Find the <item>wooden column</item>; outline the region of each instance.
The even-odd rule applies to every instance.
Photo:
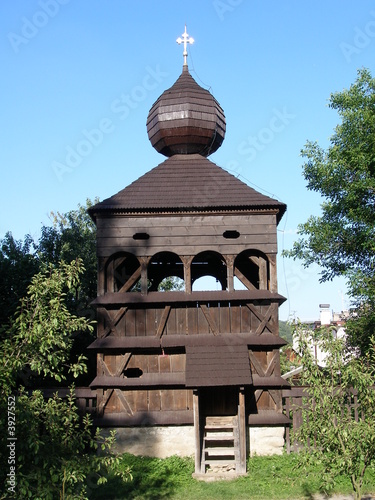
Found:
[[[144,257],[140,257],[139,259],[141,266],[141,293],[145,295],[146,294],[147,294],[148,285],[147,276],[147,268],[149,260],[148,258]]]
[[[227,255],[225,257],[227,268],[227,288],[229,292],[230,292],[234,291],[234,264],[235,256],[233,255]]]
[[[270,285],[269,287],[270,291],[276,293],[277,291],[277,272],[276,259],[276,255],[272,254],[273,255],[268,255],[269,262],[270,276]]]
[[[97,264],[98,272],[97,295],[100,296],[104,295],[106,290],[105,279],[105,267],[107,262],[107,258],[99,257],[98,258],[98,266]]]
[[[269,285],[268,280],[268,262],[264,258],[260,258],[258,259],[259,265],[259,289],[263,290],[267,290]]]
[[[180,257],[184,265],[184,277],[185,289],[185,293],[190,294],[192,293],[192,289],[191,270],[191,263],[194,257],[192,256],[182,256],[184,257]]]
[[[238,416],[239,422],[239,431],[240,465],[240,473],[246,473],[246,441],[247,443],[246,434],[246,424],[245,401],[245,392],[244,387],[240,387],[239,394]]]
[[[195,473],[200,475],[201,471],[201,451],[200,426],[199,403],[199,396],[198,391],[196,388],[193,392],[193,408],[194,422],[195,444]]]

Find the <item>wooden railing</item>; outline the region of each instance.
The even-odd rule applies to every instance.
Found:
[[[96,413],[96,404],[97,398],[96,391],[86,387],[76,387],[75,390],[76,403],[79,411],[82,415],[88,413],[94,416]],[[67,397],[70,391],[70,388],[46,388],[42,390],[45,398],[50,398],[57,393],[59,397],[63,399]]]
[[[298,451],[300,446],[296,439],[293,436],[296,431],[302,426],[303,409],[307,407],[306,398],[309,398],[308,387],[300,386],[296,386],[282,391],[283,405],[283,412],[291,421],[290,426],[287,426],[285,430],[285,444],[287,453]],[[354,389],[351,391],[352,397],[347,406],[350,408],[352,417],[358,422],[359,417],[358,406],[357,393]],[[375,386],[371,388],[375,391]]]

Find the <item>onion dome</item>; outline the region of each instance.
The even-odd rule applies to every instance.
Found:
[[[186,41],[190,41],[185,38],[184,64],[182,73],[173,86],[164,92],[157,100],[150,109],[147,120],[147,133],[153,147],[162,154],[168,157],[178,154],[199,154],[206,157],[217,150],[222,144],[225,134],[226,124],[223,110],[220,105],[210,92],[198,85],[189,72],[186,60]],[[184,35],[188,36],[185,29]],[[183,40],[177,39],[178,43]]]

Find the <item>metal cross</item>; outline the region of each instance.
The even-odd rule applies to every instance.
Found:
[[[185,31],[182,35],[182,39],[181,37],[177,38],[176,42],[179,44],[184,43],[184,49],[183,53],[184,59],[184,66],[187,66],[187,54],[188,56],[187,49],[187,43],[193,44],[194,42],[194,40],[191,36],[190,38],[186,30],[186,24],[185,26]]]

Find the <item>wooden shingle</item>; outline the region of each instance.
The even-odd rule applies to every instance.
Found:
[[[210,343],[205,342],[201,346],[198,341],[195,345],[186,346],[186,387],[196,388],[201,387],[252,385],[252,378],[247,345],[245,344],[232,341],[227,342],[223,339],[218,340],[213,337]]]
[[[260,193],[206,158],[198,154],[183,155],[179,154],[169,158],[114,195],[90,208],[89,212],[94,219],[100,213],[168,212],[222,210],[272,210],[277,212],[277,220],[280,220],[286,209],[286,205],[272,198]]]

